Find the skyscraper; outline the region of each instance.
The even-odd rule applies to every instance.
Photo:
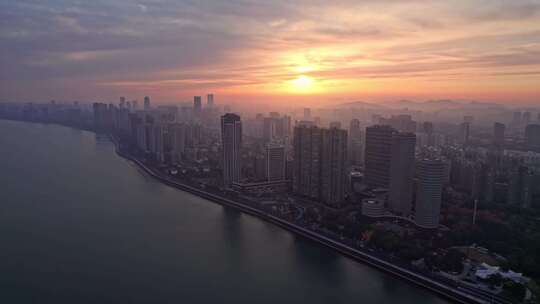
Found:
[[[350,123],[349,132],[349,137],[348,135],[349,141],[348,145],[349,151],[349,159],[352,165],[360,165],[362,161],[362,138],[361,134],[360,123],[358,119],[352,119]]]
[[[390,178],[390,163],[391,159],[392,137],[396,130],[389,126],[385,125],[375,125],[366,128],[365,168],[365,177],[367,185],[371,187],[379,187],[388,189]]]
[[[213,107],[214,105],[214,95],[212,94],[208,94],[207,97],[207,106],[209,107]]]
[[[267,181],[279,181],[285,179],[285,164],[286,160],[285,155],[285,149],[282,145],[274,144],[269,144],[267,147],[267,156],[266,154],[267,167],[266,171],[267,175]]]
[[[519,126],[521,124],[522,120],[522,113],[518,111],[519,112],[514,112],[513,115],[512,125],[517,126]]]
[[[293,178],[292,191],[296,194],[314,199],[319,199],[321,162],[322,158],[322,149],[321,145],[322,137],[322,130],[309,124],[301,124],[294,128],[293,147],[294,151],[293,174]]]
[[[328,129],[323,129],[322,136],[322,151],[321,174],[320,182],[321,180],[321,201],[329,205],[336,205],[342,202],[345,196],[345,192],[347,181],[346,175],[347,161],[347,131],[335,127]]]
[[[311,120],[311,109],[309,108],[304,108],[303,113],[303,119],[306,120]]]
[[[200,113],[202,109],[202,105],[201,96],[194,96],[194,106],[193,104],[194,113]]]
[[[507,202],[508,204],[515,205],[522,207],[530,207],[531,203],[531,199],[533,190],[533,177],[529,169],[525,166],[517,166],[516,168],[512,168],[509,178],[510,181],[509,184]]]
[[[349,132],[349,139],[352,140],[359,140],[361,139],[361,135],[360,122],[358,119],[352,119],[350,123]]]
[[[470,135],[470,122],[464,122],[460,124],[460,128],[459,141],[460,143],[465,144],[469,143]]]
[[[329,129],[323,129],[311,126],[299,125],[294,130],[293,192],[297,194],[317,200],[326,204],[333,205],[339,204],[343,199],[345,194],[346,176],[347,144],[347,131],[335,128]]]
[[[150,102],[150,98],[149,96],[145,96],[144,99],[144,110],[146,111],[150,110],[151,105]]]
[[[225,187],[229,187],[233,182],[237,182],[240,180],[241,162],[240,164],[241,157],[242,131],[242,125],[240,116],[232,113],[227,113],[221,117],[222,152],[223,154],[223,179]]]
[[[276,136],[277,126],[277,121],[275,118],[269,117],[264,117],[263,120],[263,138],[266,143],[272,142]]]
[[[164,127],[161,123],[157,123],[153,125],[153,128],[151,138],[151,150],[150,150],[153,154],[156,160],[160,162],[164,162]]]
[[[443,161],[439,159],[422,159],[417,162],[416,168],[417,178],[416,204],[415,207],[415,221],[418,226],[431,229],[437,228],[439,224],[442,193],[445,175],[445,165]]]
[[[527,147],[532,150],[536,151],[540,151],[540,124],[530,124],[526,127],[525,132],[525,139]]]
[[[433,146],[435,145],[434,126],[432,122],[429,122],[427,121],[423,123],[423,131],[425,134],[425,144],[428,146]]]
[[[392,146],[390,168],[389,197],[389,208],[393,211],[404,215],[408,215],[412,212],[413,189],[414,168],[416,136],[412,133],[403,133],[394,133],[392,139]]]
[[[291,135],[291,117],[286,115],[284,115],[281,119],[282,130],[282,134],[280,134],[281,136],[286,137],[290,137]]]
[[[531,121],[531,112],[527,111],[523,113],[522,120],[524,125],[527,126]]]
[[[329,127],[331,128],[335,128],[340,129],[341,127],[341,122],[337,121],[332,121],[331,123],[330,121]]]
[[[423,123],[423,130],[426,134],[430,135],[433,134],[434,128],[433,123],[427,121]]]
[[[172,126],[171,138],[172,144],[172,151],[173,157],[172,155],[173,162],[177,162],[181,161],[185,152],[186,140],[186,128],[184,124],[180,123],[177,123]]]
[[[505,136],[505,130],[506,126],[505,125],[501,123],[495,122],[493,132],[494,132],[493,139],[493,143],[496,145],[500,146],[504,144]]]

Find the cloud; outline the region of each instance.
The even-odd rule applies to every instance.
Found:
[[[145,5],[141,4],[137,4],[137,6],[140,10],[142,13],[146,13],[148,11],[148,7]]]
[[[44,83],[54,84],[69,80],[71,91],[93,92],[80,87],[92,87],[106,95],[121,87],[133,86],[169,89],[176,85],[175,90],[200,88],[275,87],[302,72],[324,81],[355,81],[396,78],[422,80],[472,77],[466,75],[490,75],[494,77],[537,77],[534,71],[539,69],[540,5],[539,1],[483,0],[446,2],[427,0],[406,0],[364,1],[342,0],[333,1],[309,0],[292,1],[234,0],[227,1],[195,0],[86,1],[50,0],[36,1],[9,0],[0,2],[0,82],[7,85],[1,86],[0,99],[22,96],[40,96]],[[8,82],[12,87],[6,95]]]
[[[494,21],[517,20],[533,18],[540,14],[540,2],[535,0],[533,1],[521,0],[519,1],[488,1],[487,5],[478,10],[472,10],[468,15],[468,16],[481,21]]]

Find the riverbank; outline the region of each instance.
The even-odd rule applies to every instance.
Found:
[[[378,269],[401,278],[405,281],[436,293],[443,297],[459,303],[492,303],[485,297],[477,297],[465,290],[455,288],[450,284],[438,281],[404,268],[398,266],[367,252],[350,247],[341,242],[282,219],[257,208],[205,191],[199,188],[184,184],[173,179],[167,175],[159,172],[159,170],[146,165],[141,161],[131,155],[124,153],[119,149],[120,144],[112,137],[116,152],[119,156],[129,160],[139,167],[148,174],[162,183],[167,185],[222,205],[230,207],[278,226],[294,234],[305,238],[332,249],[349,258],[352,260],[368,264]],[[504,303],[496,300],[493,303]]]
[[[154,170],[135,157],[121,151],[120,152],[119,143],[115,138],[111,136],[111,140],[115,145],[115,152],[120,156],[130,161],[136,165],[149,175],[167,185],[222,205],[233,208],[242,212],[256,217],[278,226],[290,232],[301,236],[337,251],[341,254],[356,261],[361,262],[396,276],[420,287],[427,289],[455,302],[462,303],[489,303],[489,301],[470,294],[462,290],[444,284],[431,279],[422,275],[395,265],[372,255],[336,241],[325,236],[287,221],[258,209],[234,201],[176,181]]]

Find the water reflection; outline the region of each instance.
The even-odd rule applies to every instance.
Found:
[[[10,149],[0,149],[0,180],[4,186],[0,192],[0,229],[3,233],[3,248],[0,257],[16,266],[4,266],[0,283],[8,293],[0,293],[0,303],[82,303],[81,294],[91,303],[311,303],[444,303],[431,294],[364,265],[353,263],[328,249],[255,218],[167,187],[143,174],[114,154],[113,146],[106,137],[84,131],[80,134],[54,124],[46,127],[20,123],[4,123],[0,120],[0,143],[9,145]],[[65,297],[57,294],[67,288],[71,296]]]
[[[343,283],[345,279],[343,265],[340,261],[342,257],[326,247],[321,246],[312,241],[306,239],[300,236],[294,235],[292,245],[296,263],[302,268],[306,270],[306,275],[321,277],[328,283],[332,285],[337,286]]]
[[[221,219],[222,227],[221,231],[224,239],[225,240],[224,244],[228,250],[224,250],[230,260],[240,263],[243,258],[245,254],[244,250],[244,239],[242,218],[242,214],[236,210],[232,208],[226,206],[222,206],[222,214]]]

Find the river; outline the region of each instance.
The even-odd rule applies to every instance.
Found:
[[[161,184],[148,176],[128,161],[114,154],[114,146],[107,138],[93,133],[60,126],[0,120],[0,303],[311,303],[417,303],[440,304],[448,302],[432,293],[365,265],[349,260],[332,251],[258,219]]]

